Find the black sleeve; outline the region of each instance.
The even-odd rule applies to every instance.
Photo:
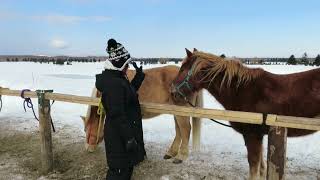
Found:
[[[127,97],[126,88],[120,84],[117,84],[110,88],[103,94],[107,95],[103,97],[103,100],[107,102],[107,107],[106,112],[109,113],[110,120],[112,125],[118,129],[119,129],[120,135],[125,141],[126,142],[134,137],[133,134],[133,130],[130,122],[128,118],[126,110],[127,104]]]
[[[145,74],[142,72],[140,72],[136,71],[136,73],[134,77],[131,82],[132,87],[133,86],[136,91],[138,91],[145,77]]]
[[[103,92],[102,87],[103,89],[102,83],[103,85],[102,80],[102,74],[97,74],[96,76],[96,80],[95,85],[98,91]]]

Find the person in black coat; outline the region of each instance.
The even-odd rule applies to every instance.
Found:
[[[109,167],[106,178],[108,180],[130,180],[133,172],[133,167],[144,160],[146,153],[144,146],[141,111],[137,92],[143,81],[145,76],[142,70],[142,66],[138,67],[134,62],[133,64],[136,70],[136,75],[130,83],[126,75],[130,60],[131,60],[130,55],[122,45],[111,38],[108,42],[107,52],[108,52],[109,56],[105,63],[105,70],[100,74],[96,74],[96,87],[102,94],[102,103],[106,113],[104,129],[105,151],[106,151],[107,163]]]

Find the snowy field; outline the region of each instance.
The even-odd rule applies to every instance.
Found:
[[[52,116],[57,132],[53,134],[54,155],[56,168],[55,172],[43,177],[37,170],[40,166],[38,154],[40,149],[37,122],[33,117],[32,111],[28,109],[26,114],[22,108],[22,98],[3,96],[3,107],[0,113],[0,179],[103,179],[105,175],[105,160],[103,146],[100,145],[99,150],[92,154],[86,153],[83,146],[85,138],[82,122],[78,116],[85,115],[87,106],[60,102],[55,102],[52,108]],[[160,179],[164,180],[187,179],[246,179],[249,169],[246,156],[246,150],[242,136],[231,129],[219,125],[207,120],[203,120],[201,144],[201,153],[191,153],[187,161],[179,165],[172,164],[170,160],[163,160],[162,157],[173,139],[174,135],[174,123],[171,115],[162,115],[150,120],[143,122],[148,159],[134,170],[134,180],[145,179]],[[52,89],[57,93],[62,93],[89,96],[95,81],[94,75],[102,71],[103,63],[75,63],[71,66],[20,62],[0,62],[0,86],[18,90],[23,89]],[[288,139],[287,156],[287,179],[301,179],[320,180],[320,132],[309,136]],[[268,71],[279,74],[284,74],[303,71],[315,68],[310,66],[264,65],[251,67],[261,67]],[[205,91],[205,107],[209,108],[224,109]],[[164,65],[150,65],[143,68],[159,67]],[[37,100],[33,99],[37,114]],[[265,136],[264,143],[265,148],[267,144]]]

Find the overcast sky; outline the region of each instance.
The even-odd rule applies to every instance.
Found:
[[[175,0],[33,0],[1,0],[0,7],[0,55],[28,54],[43,55],[106,55],[105,49],[108,38],[114,38],[125,46],[134,57],[181,57],[185,56],[184,48],[194,48],[219,55],[223,53],[228,56],[249,57],[288,57],[292,54],[299,58],[306,51],[310,58],[320,53],[320,1],[316,0],[304,1],[298,0]]]

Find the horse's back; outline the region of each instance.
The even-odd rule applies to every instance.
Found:
[[[168,65],[168,66],[152,68],[148,69],[145,69],[144,72],[146,75],[146,79],[148,75],[148,78],[155,78],[155,79],[159,78],[159,75],[161,75],[160,78],[164,78],[162,77],[168,78],[172,81],[175,78],[179,71],[179,67],[177,66],[172,65]],[[130,81],[132,80],[135,74],[135,71],[133,70],[128,70],[127,74]]]
[[[312,117],[316,116],[320,114],[320,76],[317,75],[320,74],[320,69],[314,69],[312,70],[290,74],[283,75],[279,75],[266,72],[265,74],[258,79],[249,87],[246,89],[255,89],[256,94],[254,97],[252,91],[248,91],[251,95],[251,99],[256,97],[255,105],[251,106],[251,111],[256,112],[272,113],[275,114],[291,116],[308,117]],[[250,111],[250,109],[246,109],[244,110]]]
[[[285,94],[286,94],[292,98],[304,98],[308,96],[310,96],[320,101],[320,68],[316,68],[318,69],[314,69],[306,71],[295,73],[283,75],[269,74],[269,77],[271,77],[273,83],[273,88],[277,88],[279,90],[283,90]]]
[[[316,68],[318,69],[307,70],[309,71],[298,72],[289,74],[274,74],[267,72],[267,76],[271,77],[271,78],[279,83],[279,85],[284,85],[288,87],[289,85],[290,87],[295,86],[293,87],[299,86],[299,88],[301,84],[319,83],[320,81],[320,75],[319,77],[320,72],[320,68]]]

